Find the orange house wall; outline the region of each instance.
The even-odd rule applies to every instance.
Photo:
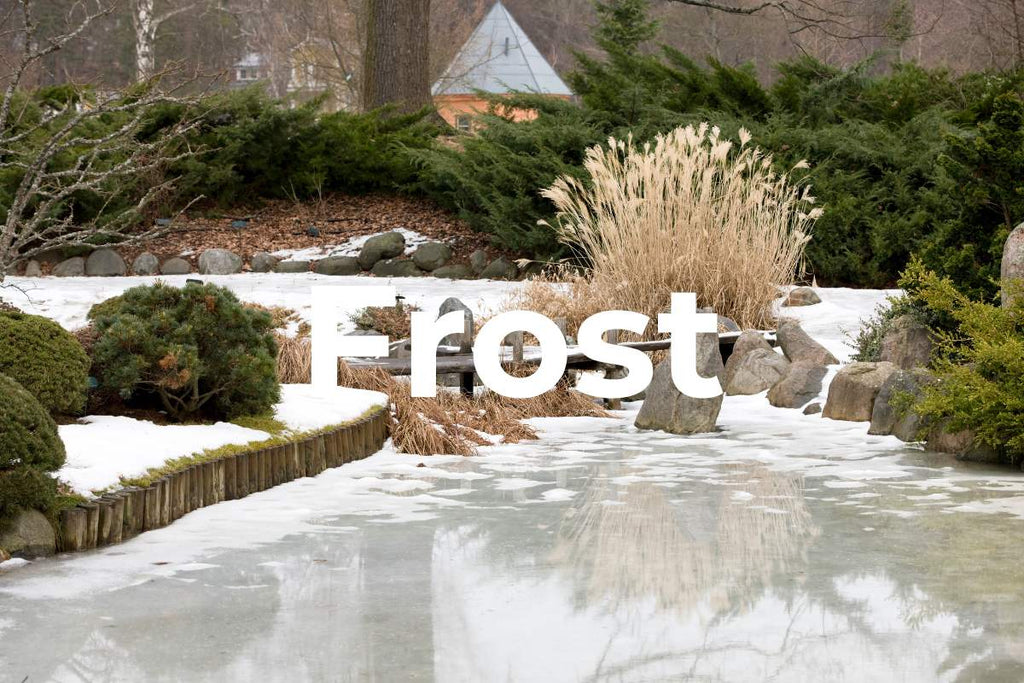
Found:
[[[474,95],[439,95],[434,98],[435,106],[443,119],[450,125],[455,127],[457,116],[465,114],[473,116],[486,112],[488,108],[488,102]],[[514,121],[531,120],[537,116],[534,110],[514,109],[510,113]],[[551,97],[568,100],[569,96],[557,95],[551,95]]]

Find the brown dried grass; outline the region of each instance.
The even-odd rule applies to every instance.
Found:
[[[812,223],[820,215],[807,186],[800,188],[772,169],[772,157],[748,145],[749,135],[741,130],[739,148],[719,136],[719,130],[705,124],[677,129],[638,149],[631,140],[610,140],[607,148],[599,146],[589,149],[584,165],[590,177],[586,183],[570,177],[561,178],[543,193],[559,210],[556,227],[560,240],[571,247],[590,267],[585,275],[562,273],[566,285],[560,290],[542,279],[525,288],[520,303],[551,316],[553,312],[577,322],[593,312],[615,308],[643,313],[654,319],[669,306],[672,292],[696,292],[699,306],[708,307],[746,327],[769,327],[778,286],[790,284],[798,273]]]

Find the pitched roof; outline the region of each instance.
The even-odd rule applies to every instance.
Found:
[[[503,93],[515,90],[519,91],[570,96],[573,94],[499,0],[476,28],[443,75],[433,87],[433,94],[470,94],[477,90],[493,93]]]

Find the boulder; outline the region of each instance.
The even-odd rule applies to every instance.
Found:
[[[718,318],[718,329],[719,333],[740,332],[741,330],[740,326],[733,320],[725,316],[719,315]]]
[[[134,259],[131,270],[134,275],[141,276],[152,276],[157,275],[160,271],[160,264],[158,258],[154,255],[148,252],[144,252]]]
[[[164,275],[185,275],[191,273],[191,264],[186,260],[179,257],[174,257],[164,262],[160,269],[160,273]]]
[[[778,343],[786,357],[792,362],[806,362],[818,365],[831,365],[839,363],[838,359],[824,347],[810,337],[795,320],[781,320],[778,326],[777,335]]]
[[[317,261],[314,265],[314,270],[317,274],[332,276],[344,276],[361,274],[362,270],[357,258],[349,256],[333,256]]]
[[[931,331],[925,325],[908,315],[903,315],[893,321],[891,329],[886,334],[881,343],[880,360],[890,362],[902,369],[928,366],[933,348],[933,341]]]
[[[499,279],[510,280],[515,279],[518,275],[518,270],[516,266],[503,256],[501,256],[490,263],[480,274],[481,279]]]
[[[13,521],[0,536],[0,546],[4,549],[13,557],[29,559],[54,555],[56,551],[56,541],[54,529],[44,515],[36,510],[26,510],[19,513]]]
[[[463,303],[460,299],[453,297],[449,297],[443,301],[439,308],[438,318],[450,313],[457,311],[462,311],[472,313],[471,309]],[[443,338],[440,343],[449,346],[460,346],[464,334],[453,334]]]
[[[756,350],[773,350],[770,345],[759,332],[752,330],[746,330],[741,333],[739,337],[733,345],[728,358],[725,363],[722,377],[723,387],[727,384],[738,366],[747,355]]]
[[[811,287],[797,287],[789,292],[782,305],[788,307],[795,307],[808,306],[821,303],[821,299]]]
[[[416,277],[425,274],[415,264],[412,260],[406,259],[387,259],[376,262],[371,269],[372,274],[379,277]]]
[[[782,408],[799,408],[818,397],[822,388],[822,381],[827,372],[827,368],[821,364],[805,361],[797,361],[790,365],[782,379],[769,389],[767,397],[772,406]]]
[[[445,265],[450,259],[452,255],[451,249],[447,244],[440,242],[430,242],[422,245],[417,248],[413,255],[413,260],[416,265],[423,270],[428,271],[433,271]]]
[[[1004,306],[1008,306],[1014,294],[1013,287],[1009,286],[1010,281],[1017,281],[1016,287],[1024,289],[1024,222],[1011,232],[1004,246],[1001,268],[1001,279],[1003,283],[1002,300]]]
[[[873,405],[869,435],[893,435],[907,442],[919,440],[921,432],[925,425],[923,419],[903,403],[908,400],[912,401],[922,395],[925,386],[934,381],[934,377],[926,370],[918,368],[910,370],[898,369],[882,385]]]
[[[253,255],[251,259],[250,266],[252,272],[261,273],[266,273],[273,272],[280,261],[278,257],[266,252],[260,252]]]
[[[3,548],[0,548],[0,563],[6,562],[12,558]]]
[[[846,421],[871,421],[875,401],[883,385],[898,369],[892,363],[886,362],[871,363],[855,362],[842,368],[831,383],[823,415],[830,419]]]
[[[404,253],[406,245],[404,236],[398,232],[391,232],[373,236],[366,241],[358,256],[358,261],[363,270],[371,270],[376,263],[384,259],[390,259],[400,256]]]
[[[39,262],[35,260],[30,260],[27,264],[25,268],[24,275],[26,277],[40,277],[42,274],[42,270],[41,266]]]
[[[469,266],[462,264],[453,264],[443,266],[435,270],[431,274],[436,278],[459,279],[471,279],[475,277],[475,274]]]
[[[670,359],[666,358],[655,369],[653,378],[635,422],[636,427],[643,429],[655,429],[677,434],[689,434],[713,432],[716,428],[716,424],[723,400],[722,396],[706,399],[697,399],[682,394],[676,387],[671,376]],[[699,334],[697,346],[697,369],[700,375],[706,377],[720,376],[724,370],[716,334]]]
[[[297,274],[302,273],[306,273],[310,271],[310,261],[282,261],[277,264],[274,269],[276,273]]]
[[[732,372],[724,385],[726,395],[752,395],[761,393],[769,389],[779,382],[785,375],[790,364],[784,357],[770,349],[756,349],[745,355],[740,362],[733,365]]]
[[[973,432],[969,430],[954,432],[949,429],[947,423],[936,425],[929,431],[925,446],[926,450],[936,452],[951,454],[958,460],[968,462],[976,462],[994,464],[1009,464],[1009,459],[1001,455],[998,450],[983,444],[978,443]]]
[[[478,275],[482,273],[489,263],[489,259],[487,253],[481,249],[477,249],[471,253],[469,259],[472,270]]]
[[[86,275],[90,276],[107,277],[124,276],[127,272],[127,266],[123,258],[113,249],[105,248],[95,250],[91,253],[86,261],[85,267]]]
[[[816,415],[822,413],[822,406],[820,402],[816,402],[808,404],[804,409],[803,412],[804,415]]]
[[[52,271],[52,275],[58,277],[77,277],[85,275],[85,259],[81,257],[72,257],[57,264]]]
[[[241,257],[233,252],[223,249],[207,249],[199,257],[198,265],[199,273],[205,275],[228,275],[241,272],[243,262]]]

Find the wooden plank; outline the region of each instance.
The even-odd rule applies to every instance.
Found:
[[[349,358],[345,361],[351,365],[361,367],[382,367],[394,376],[407,376],[411,374],[411,358],[383,358],[379,359],[357,358]],[[439,355],[436,362],[437,374],[464,374],[474,371],[474,361],[471,353],[462,352],[454,355]],[[665,350],[670,347],[671,339],[660,339],[640,342],[622,342],[620,346],[651,352]],[[567,367],[584,369],[598,366],[578,348],[574,346],[569,348],[567,356]],[[740,335],[738,332],[719,333],[719,346],[733,346]],[[525,356],[521,362],[530,365],[540,364],[540,356],[536,353],[531,356]],[[774,335],[766,336],[767,341],[774,346],[775,342]],[[513,360],[510,355],[506,360]]]

